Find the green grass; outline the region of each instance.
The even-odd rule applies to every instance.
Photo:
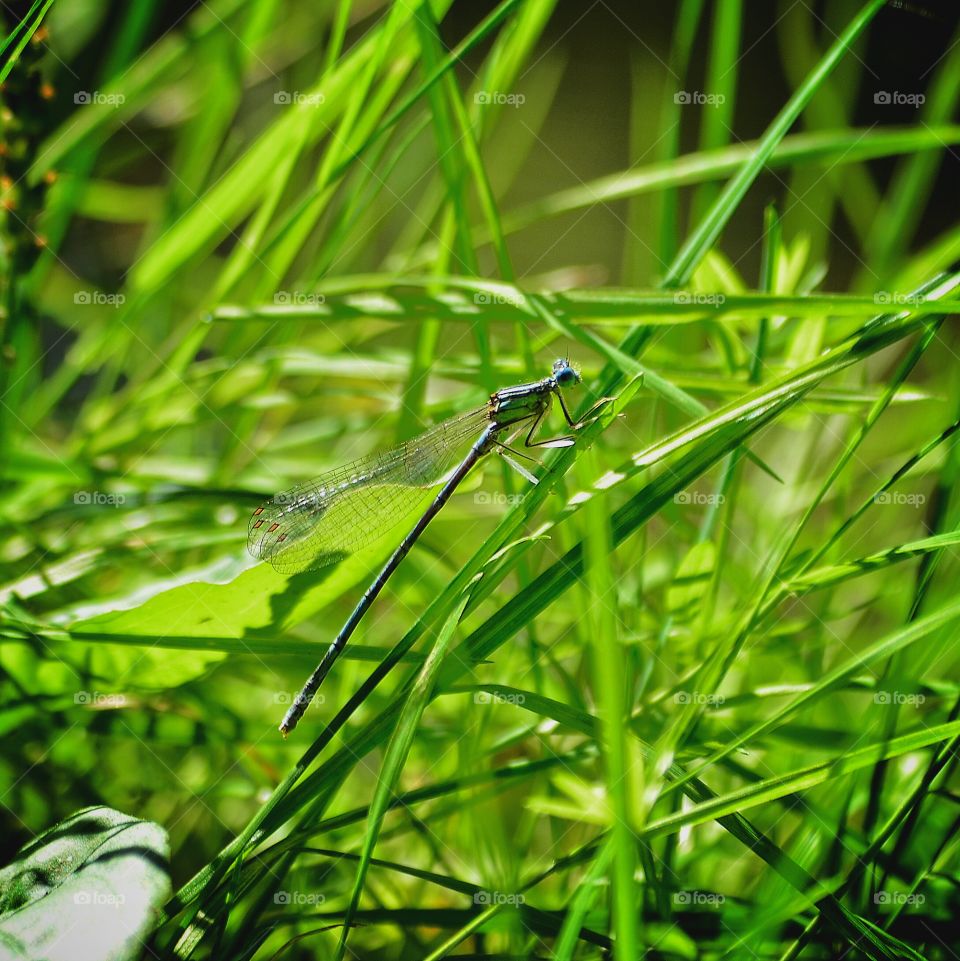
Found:
[[[957,958],[958,875],[956,817],[960,695],[956,679],[959,397],[953,310],[960,296],[960,225],[942,205],[941,166],[959,144],[960,46],[911,52],[928,74],[916,123],[856,123],[864,91],[885,87],[867,51],[880,18],[918,16],[875,1],[832,5],[825,28],[805,5],[785,5],[758,49],[784,51],[782,102],[758,114],[748,51],[749,3],[677,3],[667,41],[632,44],[615,89],[595,109],[626,125],[588,152],[590,120],[578,112],[570,37],[600,29],[543,0],[506,0],[481,14],[465,3],[291,4],[213,0],[174,22],[160,4],[87,10],[37,1],[2,46],[5,156],[0,434],[0,604],[5,864],[0,876],[0,934],[14,957],[31,957],[79,924],[104,932],[103,957],[214,958]],[[548,451],[535,488],[491,457],[439,516],[390,582],[292,737],[276,733],[285,708],[406,526],[325,571],[285,578],[245,554],[246,517],[262,497],[403,438],[569,356],[583,366],[577,409],[614,398],[571,448]],[[143,840],[111,869],[97,860],[127,829]],[[674,99],[699,83],[722,99],[715,109]],[[110,891],[114,914],[90,915],[91,893]]]

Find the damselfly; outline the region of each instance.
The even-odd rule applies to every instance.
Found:
[[[525,449],[572,446],[575,437],[569,435],[539,441],[534,438],[556,397],[569,427],[580,430],[606,402],[605,398],[578,422],[573,421],[560,390],[580,383],[580,377],[565,358],[554,362],[551,374],[541,380],[495,391],[486,405],[451,418],[387,452],[369,455],[275,496],[255,510],[248,528],[248,549],[255,557],[268,561],[281,573],[290,574],[317,569],[346,557],[377,539],[422,502],[425,488],[444,484],[363,596],[284,717],[279,730],[285,736],[294,729],[353,632],[393,572],[479,459],[494,450],[534,484],[538,479],[510,455],[537,460],[507,444],[526,428]],[[475,439],[467,454],[457,463],[458,453],[469,438]]]

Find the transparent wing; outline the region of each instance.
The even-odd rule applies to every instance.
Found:
[[[463,457],[470,442],[477,438],[489,420],[486,406],[449,419],[391,450],[369,455],[274,496],[256,510],[248,526],[248,550],[253,556],[270,562],[280,573],[291,574],[320,568],[342,559],[374,541],[404,518],[423,500],[425,489],[436,485]]]

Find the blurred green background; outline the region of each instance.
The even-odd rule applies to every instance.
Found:
[[[952,3],[689,1],[674,3],[287,3],[269,0],[118,4],[81,0],[8,7],[2,67],[2,342],[0,346],[0,578],[3,861],[75,811],[99,804],[160,826],[169,838],[169,878],[132,945],[89,957],[630,958],[634,957],[958,957],[956,823],[957,416],[957,172],[960,18]],[[607,394],[617,400],[572,450],[550,452],[536,489],[491,457],[440,515],[391,581],[298,730],[285,743],[275,731],[284,710],[407,525],[333,568],[287,578],[246,555],[246,519],[261,499],[478,404],[496,388],[540,377],[566,355],[583,367],[578,409]],[[27,899],[4,882],[0,914]]]

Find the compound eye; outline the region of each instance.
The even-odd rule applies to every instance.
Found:
[[[560,386],[571,386],[579,381],[579,377],[574,369],[568,366],[564,366],[555,372],[555,379]]]

